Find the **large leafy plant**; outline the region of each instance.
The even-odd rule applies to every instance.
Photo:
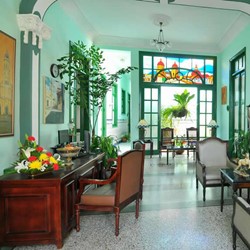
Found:
[[[193,99],[195,95],[193,93],[191,96],[190,92],[186,89],[180,94],[174,94],[174,101],[178,102],[177,103],[176,105],[173,105],[164,109],[161,111],[163,123],[165,123],[169,125],[170,126],[172,126],[172,119],[175,118],[187,117],[190,113],[190,112],[187,108],[189,102]]]
[[[116,144],[116,141],[114,141],[114,138],[110,136],[105,137],[103,136],[95,136],[92,141],[92,143],[90,147],[92,152],[105,152],[104,158],[103,159],[103,163],[104,167],[107,167],[108,163],[108,159],[113,159],[117,158],[118,154],[119,146],[114,144]]]
[[[248,153],[250,153],[250,131],[239,131],[239,132],[238,136],[234,138],[233,143],[234,148],[233,151],[233,156],[239,159],[245,158],[245,154]]]
[[[123,74],[129,73],[137,67],[132,67],[122,68],[113,74],[107,72],[103,66],[104,61],[103,52],[93,44],[89,49],[82,41],[72,42],[70,53],[58,59],[60,72],[60,77],[68,76],[69,78],[65,82],[65,89],[69,91],[73,104],[83,107],[88,116],[90,129],[92,130],[92,138],[95,134],[95,129],[98,119],[99,114],[103,105],[104,99],[107,93],[120,78]],[[92,122],[90,118],[92,115]]]

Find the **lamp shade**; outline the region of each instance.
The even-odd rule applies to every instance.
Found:
[[[146,120],[145,119],[141,119],[143,120],[140,120],[137,126],[139,127],[137,128],[145,128],[149,126]]]
[[[219,127],[218,126],[217,122],[215,120],[211,120],[208,125],[208,127],[215,128]]]

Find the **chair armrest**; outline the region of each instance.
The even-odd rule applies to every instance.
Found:
[[[201,181],[202,179],[204,183],[205,182],[206,172],[206,165],[202,163],[203,162],[197,160],[196,165],[196,175]]]
[[[248,212],[249,215],[250,213],[250,204],[245,200],[243,198],[236,195],[233,195],[234,202],[239,204],[246,212]]]
[[[197,164],[203,171],[205,171],[206,165],[200,161],[198,159]]]
[[[79,183],[79,188],[77,194],[77,202],[79,202],[82,194],[84,191],[86,186],[90,184],[103,185],[109,184],[115,181],[117,176],[117,172],[113,172],[115,173],[108,179],[103,180],[97,179],[87,179],[83,177],[80,177],[78,181]]]

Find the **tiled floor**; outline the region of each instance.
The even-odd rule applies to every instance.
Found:
[[[232,193],[230,189],[225,190],[225,205],[223,213],[220,212],[220,188],[207,188],[207,202],[202,202],[202,189],[200,185],[198,190],[196,190],[195,177],[195,161],[191,156],[188,160],[187,155],[177,155],[173,160],[170,156],[170,165],[166,165],[166,158],[165,154],[161,159],[156,155],[151,158],[146,155],[145,164],[143,199],[140,205],[140,215],[138,221],[134,218],[134,204],[130,205],[123,210],[120,221],[120,235],[115,238],[114,231],[114,218],[113,214],[86,215],[81,216],[81,230],[78,234],[74,229],[65,241],[63,249],[90,249],[94,250],[105,249],[122,249],[127,250],[134,249],[142,250],[146,249],[151,250],[166,249],[173,250],[177,249],[186,250],[198,250],[207,249],[211,250],[224,249],[232,249],[231,221],[232,213],[232,202],[231,197]],[[14,250],[43,249],[57,249],[52,245],[46,246],[18,247]],[[239,238],[237,240],[237,250],[245,250],[247,249]],[[121,152],[130,148],[130,144],[120,144]]]

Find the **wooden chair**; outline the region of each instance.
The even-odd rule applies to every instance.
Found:
[[[193,148],[189,150],[187,150],[187,155],[189,158],[189,152],[190,150],[193,151],[193,155],[195,156],[196,146],[198,139],[199,141],[198,137],[199,139],[198,129],[194,127],[189,127],[191,128],[187,128],[186,131],[187,143],[188,147]]]
[[[211,137],[197,142],[197,150],[196,173],[196,187],[198,190],[198,180],[203,187],[203,201],[207,200],[206,199],[206,187],[217,187],[221,186],[221,179],[220,168],[234,168],[237,166],[232,162],[230,161],[227,155],[227,141],[224,141],[219,138],[215,137]],[[224,184],[228,186],[228,182]]]
[[[174,130],[173,128],[165,127],[167,128],[162,128],[161,131],[161,137],[159,149],[159,156],[161,159],[162,152],[166,152],[167,147],[173,147],[174,145]],[[174,156],[174,149],[173,151],[173,158]]]
[[[143,162],[142,171],[141,186],[140,195],[140,199],[142,199],[143,195],[143,191],[144,175],[144,168],[145,152],[145,143],[141,140],[136,140],[138,141],[134,141],[133,144],[133,148],[136,149],[143,150],[144,155],[143,156]]]
[[[139,204],[141,188],[141,182],[143,171],[143,166],[144,154],[143,150],[129,150],[123,154],[118,156],[117,163],[117,168],[115,173],[110,178],[106,180],[90,179],[85,179],[83,178],[79,179],[79,189],[77,195],[77,201],[75,205],[76,217],[76,230],[79,231],[80,229],[80,210],[103,211],[110,211],[115,213],[115,235],[118,236],[119,234],[119,220],[120,210],[129,204],[134,201],[136,202],[136,210],[135,215],[137,219],[139,215]],[[95,184],[99,186],[94,189],[89,189],[84,193],[85,186],[91,184]]]

